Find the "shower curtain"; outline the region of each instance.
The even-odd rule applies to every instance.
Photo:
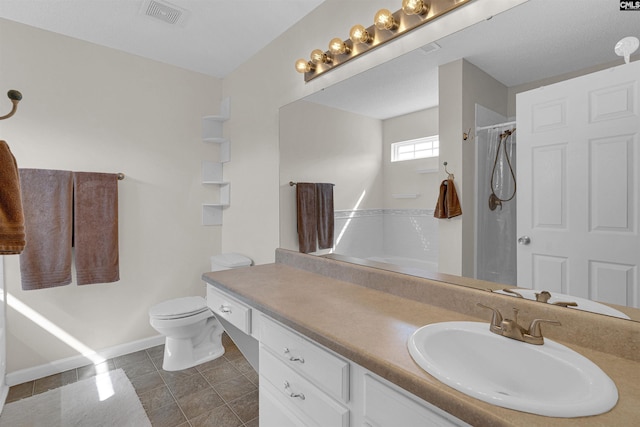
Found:
[[[517,277],[517,267],[516,206],[517,192],[511,200],[502,202],[502,206],[497,206],[494,211],[489,209],[489,199],[491,195],[491,177],[493,171],[493,190],[500,199],[508,199],[514,192],[516,183],[513,178],[505,154],[505,150],[502,145],[496,159],[496,154],[500,140],[500,134],[515,127],[515,124],[477,131],[478,157],[478,231],[477,278],[494,282],[516,285]],[[516,170],[516,132],[501,143],[506,145],[506,154],[509,158],[515,176]]]

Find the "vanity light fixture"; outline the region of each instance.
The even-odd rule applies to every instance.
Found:
[[[303,73],[308,73],[314,70],[315,70],[315,64],[311,63],[311,62],[304,59],[298,59],[295,64],[295,67],[298,72]]]
[[[352,27],[350,31],[350,40],[355,44],[368,44],[372,42],[373,38],[364,26],[358,24]]]
[[[330,52],[334,55],[341,55],[345,54],[350,53],[351,49],[344,41],[339,38],[335,38],[330,41],[329,46],[329,52]]]
[[[374,18],[374,23],[376,27],[380,30],[388,30],[390,31],[395,29],[398,27],[398,23],[393,16],[393,14],[387,9],[380,9],[376,14]]]
[[[349,32],[349,38],[345,40],[335,38],[330,41],[328,51],[324,52],[319,49],[313,50],[310,60],[300,59],[296,61],[295,66],[297,71],[304,74],[304,80],[307,82],[320,75],[352,59],[427,23],[475,0],[402,0],[401,8],[393,13],[386,9],[380,9],[374,17],[374,24],[367,28],[361,25],[354,25]]]
[[[424,0],[403,0],[402,7],[403,12],[409,15],[422,15],[428,13],[429,9],[429,5],[424,2]]]
[[[320,49],[316,49],[311,52],[311,57],[310,55],[311,61],[312,63],[317,65],[322,64],[328,64],[332,62],[332,60],[330,56],[321,50]]]

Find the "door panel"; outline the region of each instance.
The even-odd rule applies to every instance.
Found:
[[[640,127],[640,60],[632,63],[523,93],[517,95],[517,114],[518,146],[517,155],[519,194],[518,199],[518,236],[530,236],[529,245],[518,245],[518,286],[565,293],[592,299],[640,308],[638,268],[640,264],[640,239],[638,231],[638,191],[640,187],[639,155]]]

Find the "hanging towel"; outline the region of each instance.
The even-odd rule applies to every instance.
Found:
[[[303,183],[299,182],[296,186],[297,218],[297,226],[299,246],[299,251],[303,253],[307,253],[316,251],[317,243],[317,208],[316,185],[313,183]]]
[[[114,282],[119,280],[118,223],[118,206],[117,175],[104,173],[73,172],[74,194],[74,240],[76,273],[77,285]]]
[[[453,179],[447,179],[441,182],[439,196],[434,213],[434,217],[439,218],[451,218],[462,214],[461,206],[458,198]]]
[[[16,161],[7,143],[0,140],[0,251],[0,255],[20,254],[23,250],[25,246],[25,240],[23,206],[21,198],[19,174]]]
[[[333,191],[333,184],[327,183],[316,183],[316,192],[318,216],[317,224],[318,244],[318,248],[323,249],[332,248],[334,239],[334,214]]]
[[[72,176],[71,171],[33,169],[19,169],[20,177],[26,236],[27,243],[24,250],[20,255],[20,266],[23,290],[33,290],[66,285],[71,283],[71,272],[72,212],[72,199],[73,195]]]

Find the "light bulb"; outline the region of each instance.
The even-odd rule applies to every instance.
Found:
[[[356,25],[351,28],[350,33],[350,38],[354,44],[363,43],[367,43],[371,42],[371,37],[363,25]]]
[[[397,23],[392,14],[388,9],[380,9],[376,14],[374,18],[374,23],[377,28],[381,30],[392,30],[397,27]]]
[[[424,0],[403,0],[402,7],[403,12],[408,15],[421,15],[429,12],[429,5],[425,4]]]
[[[348,47],[344,41],[339,38],[335,38],[330,41],[329,46],[329,51],[334,55],[338,55],[345,54],[350,52],[350,48]]]
[[[311,52],[311,62],[317,65],[323,63],[329,63],[331,62],[331,58],[327,55],[323,51],[319,49],[316,49]]]
[[[295,64],[295,66],[296,70],[300,73],[304,73],[312,71],[315,67],[311,63],[304,59],[298,59]]]

